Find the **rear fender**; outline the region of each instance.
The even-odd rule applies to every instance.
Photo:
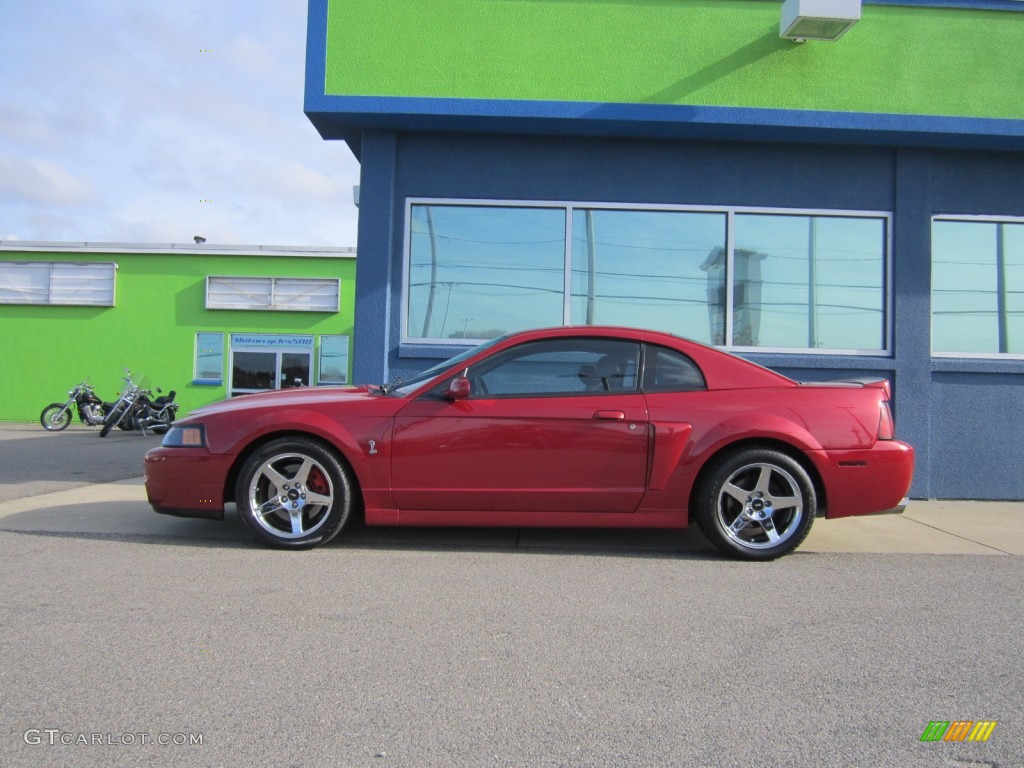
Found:
[[[689,505],[690,494],[701,473],[718,456],[741,445],[762,444],[784,450],[799,460],[816,476],[817,468],[805,457],[821,452],[821,446],[805,428],[789,420],[777,416],[758,414],[743,414],[720,422],[707,430],[695,442],[691,437],[691,424],[653,422],[653,447],[649,485],[638,511],[673,509],[685,512]]]

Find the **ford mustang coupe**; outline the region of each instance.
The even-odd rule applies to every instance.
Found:
[[[913,448],[895,439],[888,381],[868,380],[802,384],[730,354],[664,333],[609,327],[570,327],[517,333],[486,342],[412,378],[380,386],[298,388],[245,396],[204,407],[176,423],[144,460],[149,503],[160,513],[223,519],[225,504],[233,501],[244,524],[257,540],[276,547],[307,548],[332,540],[358,509],[368,525],[686,528],[693,519],[716,547],[741,559],[768,560],[790,552],[806,538],[816,515],[834,518],[903,509],[912,476]]]

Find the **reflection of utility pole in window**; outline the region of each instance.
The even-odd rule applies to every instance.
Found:
[[[587,237],[587,255],[588,259],[587,288],[586,325],[594,325],[596,285],[596,244],[593,219],[593,211],[588,209],[585,214]]]
[[[816,302],[816,217],[808,217],[809,226],[808,233],[808,348],[818,348],[818,316]]]
[[[429,326],[432,318],[434,298],[436,289],[437,257],[435,231],[432,216],[431,206],[424,206],[425,212],[430,246],[431,266],[427,306],[421,336],[424,337],[429,337]],[[449,300],[451,288],[449,285]]]
[[[1008,326],[1007,287],[1006,261],[1005,254],[1005,223],[996,223],[996,274],[997,300],[998,348],[1000,353],[1010,352]]]
[[[441,331],[438,335],[439,338],[444,338],[444,335],[450,303],[451,293],[453,286],[457,284],[456,282],[446,282],[441,284],[448,288],[448,290]]]

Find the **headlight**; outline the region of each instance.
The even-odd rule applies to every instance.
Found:
[[[193,425],[174,425],[167,431],[161,443],[165,447],[206,447],[204,426],[200,424]]]

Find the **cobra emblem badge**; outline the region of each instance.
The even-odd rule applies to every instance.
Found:
[[[372,440],[368,440],[368,447],[369,445],[368,455],[376,455],[378,452],[376,448],[376,441]]]

